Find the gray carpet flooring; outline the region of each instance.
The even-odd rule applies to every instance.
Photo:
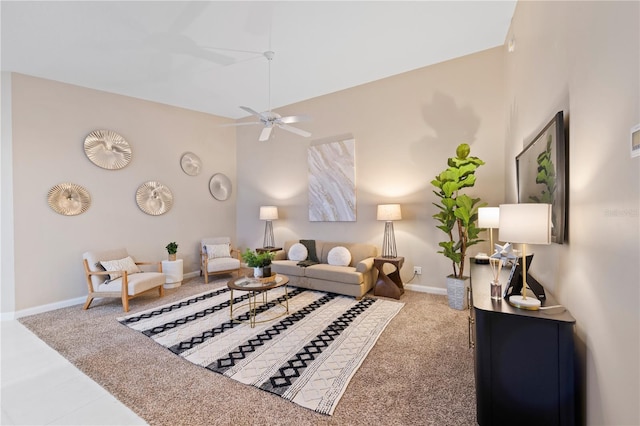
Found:
[[[19,320],[48,344],[144,419],[151,425],[466,425],[475,425],[475,395],[472,350],[468,349],[467,312],[449,308],[445,296],[407,291],[400,300],[406,305],[386,328],[347,388],[332,416],[321,415],[254,387],[242,384],[193,364],[175,355],[145,336],[117,322],[116,318],[124,315],[118,299],[96,299],[89,310],[83,311],[80,305],[23,318]],[[130,313],[161,305],[226,284],[227,277],[206,285],[201,278],[188,279],[180,288],[165,291],[165,297],[159,298],[156,293],[142,296],[131,301]]]

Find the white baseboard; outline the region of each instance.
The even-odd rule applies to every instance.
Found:
[[[444,288],[414,284],[403,284],[404,288],[408,290],[412,291],[442,295],[446,295],[448,291]]]
[[[77,298],[56,302],[50,304],[42,305],[13,312],[5,313],[2,314],[2,320],[11,320],[42,313],[46,312],[71,306],[83,304],[86,300],[86,296],[82,296]]]
[[[200,271],[198,270],[199,271],[194,271],[186,273],[185,272],[183,276],[186,280],[186,278],[191,278],[196,277],[200,275]]]
[[[82,296],[77,298],[61,301],[17,311],[2,313],[0,315],[0,321],[8,321],[24,317],[42,313],[75,305],[83,304],[86,300],[86,296]],[[191,278],[199,276],[200,272],[199,270],[183,274],[184,279]]]

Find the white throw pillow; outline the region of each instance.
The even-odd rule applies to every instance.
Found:
[[[351,254],[348,249],[342,246],[338,246],[331,249],[328,254],[327,260],[330,265],[339,266],[348,266],[351,261]]]
[[[115,271],[109,274],[110,280],[114,280],[121,277],[122,275],[121,271],[127,271],[128,274],[132,274],[142,272],[129,255],[128,257],[121,259],[109,261],[100,261],[100,264],[104,267],[106,271],[110,272]]]
[[[298,261],[302,261],[307,259],[308,253],[306,246],[300,243],[296,243],[291,246],[289,250],[288,255],[289,260]]]
[[[230,245],[226,243],[225,244],[207,245],[205,246],[207,254],[209,259],[220,258],[226,258],[231,257],[230,250]]]

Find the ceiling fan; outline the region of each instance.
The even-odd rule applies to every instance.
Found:
[[[267,51],[262,54],[269,62],[269,95],[269,110],[264,112],[258,112],[251,108],[244,106],[240,106],[240,108],[258,118],[259,121],[239,123],[233,125],[249,125],[262,124],[264,127],[259,137],[259,141],[268,141],[274,128],[277,127],[303,137],[310,137],[311,133],[301,129],[291,126],[289,124],[305,121],[310,121],[310,116],[302,115],[287,116],[283,117],[279,114],[271,110],[271,61],[275,54],[273,51]]]

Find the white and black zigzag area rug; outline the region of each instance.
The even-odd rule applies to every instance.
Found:
[[[230,290],[224,287],[139,313],[118,318],[119,322],[146,335],[176,354],[195,364],[245,384],[252,385],[322,414],[331,415],[349,382],[387,325],[405,304],[382,299],[364,298],[360,300],[335,294],[288,287],[289,313],[270,321],[268,319],[284,312],[284,287],[268,291],[266,303],[259,303],[256,321],[267,320],[251,328],[248,322],[248,292],[234,291],[234,321],[230,317]]]

